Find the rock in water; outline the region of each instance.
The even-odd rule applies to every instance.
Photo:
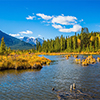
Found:
[[[76,85],[77,84],[73,83],[73,89],[76,89]]]
[[[52,91],[54,91],[55,90],[53,86]]]
[[[70,91],[72,91],[72,87],[73,88],[71,84],[70,86]]]

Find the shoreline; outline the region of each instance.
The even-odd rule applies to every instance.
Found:
[[[69,54],[74,55],[78,54],[76,55],[100,55],[100,52],[87,52],[89,53],[85,52],[76,53],[72,52],[71,53],[65,52],[60,52],[48,53],[40,52],[42,53],[34,53],[37,55],[64,55]]]
[[[44,66],[42,65],[49,65],[51,62],[51,60],[47,58],[43,57],[45,56],[40,57],[34,54],[23,54],[19,55],[15,54],[14,55],[10,55],[8,56],[4,55],[0,55],[0,72],[1,70],[12,69],[18,70],[21,69],[40,69]]]

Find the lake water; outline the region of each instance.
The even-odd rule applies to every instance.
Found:
[[[70,85],[74,83],[76,83],[76,88],[82,91],[82,93],[85,93],[92,97],[92,99],[100,99],[100,63],[92,64],[86,67],[81,66],[80,64],[76,64],[73,57],[71,57],[67,60],[61,55],[59,56],[44,56],[54,61],[52,62],[51,62],[50,66],[45,66],[40,70],[30,70],[32,69],[26,70],[10,70],[0,71],[0,100],[10,100],[8,99],[15,100],[20,100],[18,99],[25,100],[58,100],[59,98],[57,97],[58,93],[52,90],[53,87],[57,90],[70,93],[69,88]],[[65,97],[63,98],[71,99],[65,95],[64,95]],[[95,58],[99,57],[97,56],[99,55],[94,55]],[[80,55],[79,58],[81,58],[84,56]],[[83,100],[84,97],[80,98]],[[87,97],[84,98],[87,99]],[[60,92],[59,93],[60,95]]]

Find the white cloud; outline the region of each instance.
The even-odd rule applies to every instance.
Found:
[[[84,20],[82,19],[80,20],[78,21],[81,22]]]
[[[21,35],[19,34],[8,34],[14,37],[19,36]]]
[[[58,30],[61,32],[76,32],[80,31],[82,27],[80,25],[76,24],[77,25],[73,25],[73,28],[65,29],[63,28]]]
[[[36,16],[38,20],[43,19],[41,23],[43,23],[47,26],[52,25],[53,28],[54,26],[54,28],[59,30],[61,32],[76,32],[81,31],[79,30],[83,27],[80,25],[79,25],[83,20],[84,19],[78,20],[77,17],[73,16],[66,16],[63,14],[57,16],[51,15],[53,16],[46,15],[42,13],[37,13]],[[28,34],[28,32],[23,31],[20,33],[27,34]],[[71,28],[64,28],[68,26],[74,26]],[[29,19],[33,20],[33,16],[29,16],[30,18]],[[33,14],[34,16],[34,13]]]
[[[51,16],[49,16],[39,13],[36,14],[36,15],[41,17],[41,18],[45,20],[49,20],[53,17]]]
[[[29,16],[25,18],[28,20],[33,20],[34,17],[35,19],[35,16],[33,16],[27,15]]]
[[[25,34],[32,34],[33,32],[28,30],[26,31],[22,31],[18,33]]]
[[[73,24],[78,23],[76,22],[77,18],[73,16],[64,16],[62,13],[62,16],[53,17],[52,22],[53,23],[58,23],[64,25],[75,25]]]
[[[64,28],[60,25],[53,24],[52,26],[57,29],[59,29]]]

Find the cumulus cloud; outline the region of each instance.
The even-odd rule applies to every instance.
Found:
[[[77,18],[73,16],[65,16],[63,15],[61,16],[54,17],[52,20],[52,23],[56,23],[64,25],[75,25],[73,24],[78,23],[76,22]]]
[[[45,20],[49,20],[53,17],[51,16],[49,16],[39,13],[35,14]]]
[[[74,28],[65,29],[67,28],[63,29],[65,28],[62,29],[59,29],[60,32],[76,32],[80,31],[82,27],[79,25],[77,24],[72,27]]]
[[[26,31],[22,31],[18,33],[25,34],[32,34],[33,32],[28,30]]]
[[[14,37],[19,36],[21,35],[19,34],[8,34]]]
[[[28,20],[33,20],[34,17],[35,19],[35,16],[33,16],[27,15],[29,16],[25,18]]]
[[[73,16],[66,16],[63,14],[57,16],[51,15],[53,16],[46,15],[42,13],[37,13],[36,16],[38,20],[42,19],[44,20],[40,23],[43,23],[47,26],[52,25],[53,28],[54,26],[54,28],[59,30],[61,32],[67,32],[65,33],[70,32],[77,32],[81,30],[82,26],[80,25],[79,25],[83,20],[84,19],[78,20],[77,17]],[[29,19],[33,20],[34,17],[30,16],[29,15]],[[72,26],[74,27],[71,28],[65,28],[65,27],[69,26],[67,27]],[[28,32],[21,32],[25,34]],[[34,13],[33,14],[34,16]]]
[[[57,29],[59,29],[64,28],[60,25],[53,24],[52,26]]]

